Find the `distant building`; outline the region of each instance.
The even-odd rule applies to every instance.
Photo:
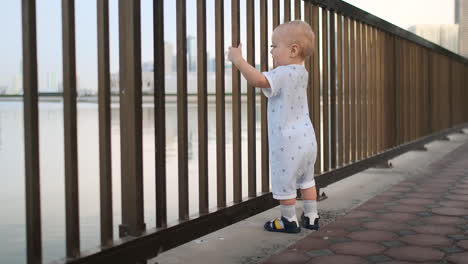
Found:
[[[466,0],[457,0],[455,3],[455,22],[459,24],[459,51],[460,55],[467,57],[468,55],[468,1]]]
[[[166,42],[165,45],[165,58],[164,56],[165,64],[165,71],[166,73],[174,71],[172,66],[173,64],[173,45],[170,43]]]
[[[196,55],[197,57],[196,42],[196,38],[192,36],[188,36],[187,39],[187,52],[188,60],[187,65],[189,73],[190,72],[195,72],[197,69],[197,60]]]
[[[2,95],[7,93],[8,87],[9,86],[0,86],[0,94]]]
[[[444,24],[440,25],[436,24],[435,25],[427,24],[420,25],[414,25],[408,28],[409,31],[445,48],[457,54],[459,49],[458,34],[458,25],[454,24]]]
[[[14,79],[13,82],[13,87],[12,85],[7,93],[10,94],[22,94],[23,90],[23,79],[22,74],[17,74]]]

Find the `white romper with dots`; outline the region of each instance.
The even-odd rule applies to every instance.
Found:
[[[309,115],[306,92],[308,79],[308,73],[304,66],[300,65],[287,65],[285,66],[280,66],[271,71],[263,73],[268,80],[271,88],[263,88],[262,91],[268,98],[268,128],[271,180],[273,197],[278,200],[282,200],[296,198],[296,189],[306,189],[315,186],[314,175],[314,168],[317,152],[317,146],[315,134]]]

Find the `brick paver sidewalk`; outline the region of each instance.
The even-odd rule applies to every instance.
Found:
[[[438,161],[432,164],[416,177],[403,181],[381,194],[371,199],[345,216],[313,233],[291,246],[286,250],[270,257],[262,263],[299,263],[330,264],[364,263],[468,263],[468,144],[464,144]]]

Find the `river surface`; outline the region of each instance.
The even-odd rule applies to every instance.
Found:
[[[0,195],[0,263],[26,263],[25,224],[25,192],[23,103],[19,101],[0,101],[0,176],[2,184]],[[39,119],[41,198],[43,256],[46,263],[52,260],[65,257],[65,204],[64,181],[63,102],[39,102]],[[81,250],[96,248],[100,242],[99,211],[99,190],[98,109],[97,104],[80,102],[77,106],[80,232]],[[153,104],[143,104],[143,155],[144,177],[144,214],[147,228],[155,228],[155,182],[154,113]],[[167,200],[168,222],[176,221],[178,216],[177,115],[176,103],[166,103]],[[190,215],[198,212],[198,154],[197,103],[188,103],[188,138]],[[119,104],[112,104],[112,168],[114,231],[114,238],[118,238],[118,226],[121,222],[120,143]],[[215,103],[209,103],[208,112],[209,204],[210,208],[216,207],[216,120]],[[232,105],[226,102],[226,174],[227,202],[232,201]],[[247,196],[247,132],[246,103],[242,103],[242,150],[243,196]],[[256,103],[257,191],[261,189],[260,148],[260,105]]]

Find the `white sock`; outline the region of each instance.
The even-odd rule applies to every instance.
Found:
[[[305,216],[310,218],[311,220],[316,218],[318,217],[317,202],[316,200],[303,200],[304,214]]]
[[[295,221],[297,225],[298,223],[298,222],[295,209],[295,205],[280,205],[280,207],[281,215],[287,219],[289,221]]]

